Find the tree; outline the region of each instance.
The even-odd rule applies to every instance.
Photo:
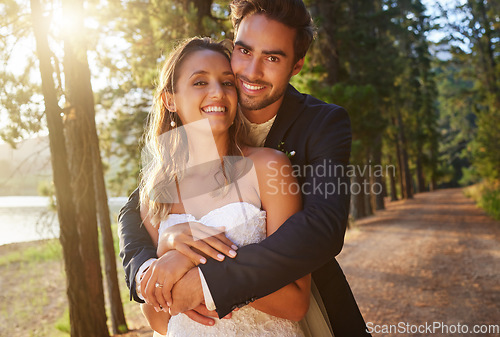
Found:
[[[498,50],[500,35],[498,25],[500,18],[498,1],[470,0],[461,8],[467,13],[468,27],[465,31],[472,44],[472,57],[478,76],[479,91],[482,99],[477,111],[478,119],[477,123],[478,129],[475,140],[474,153],[474,162],[482,176],[489,179],[500,179],[500,155],[498,151],[500,144],[500,92],[498,60],[499,55],[494,51]]]
[[[443,66],[448,86],[440,85],[440,91],[444,93],[441,100],[447,120],[450,124],[451,129],[447,136],[458,134],[458,138],[454,141],[447,138],[446,144],[448,149],[454,145],[462,150],[462,155],[453,162],[454,173],[453,181],[459,180],[465,184],[477,181],[479,177],[489,180],[494,179],[499,179],[500,156],[497,149],[500,144],[500,111],[499,72],[498,63],[499,55],[495,51],[499,48],[500,36],[498,28],[500,5],[497,1],[471,0],[464,3],[455,2],[452,8],[441,8],[443,17],[448,18],[447,27],[451,34],[452,38],[442,42],[450,45],[451,60]],[[461,114],[466,128],[460,130],[456,130],[457,119],[459,111],[465,111]],[[466,135],[464,130],[473,130],[473,139]],[[474,164],[472,169],[467,167],[470,160]],[[450,19],[458,16],[459,21]],[[454,91],[459,95],[453,96]]]
[[[109,336],[106,321],[99,253],[96,211],[96,199],[98,204],[106,267],[114,333],[127,331],[116,275],[116,259],[111,231],[110,221],[96,129],[92,87],[90,83],[90,73],[86,56],[86,49],[82,39],[83,25],[82,15],[74,15],[83,11],[83,1],[63,1],[63,11],[66,17],[71,17],[73,28],[66,27],[64,57],[65,100],[67,106],[64,110],[65,126],[61,120],[62,111],[58,104],[59,96],[54,84],[52,61],[54,55],[49,49],[48,36],[49,22],[48,17],[43,15],[42,5],[36,0],[31,2],[34,31],[36,39],[49,129],[58,210],[61,227],[61,237],[67,274],[67,285],[70,308],[71,331],[73,336]]]
[[[378,141],[387,125],[387,98],[393,75],[389,72],[380,77],[380,72],[390,68],[389,64],[394,51],[386,33],[386,27],[390,25],[390,17],[379,1],[332,1],[316,0],[310,2],[311,11],[317,23],[319,34],[308,56],[309,62],[300,76],[307,79],[301,89],[310,93],[326,101],[344,106],[350,114],[353,137],[351,164],[363,167],[373,166],[378,167],[382,165],[381,150],[382,142]],[[352,193],[352,214],[354,218],[359,218],[372,214],[372,209],[384,209],[383,193],[377,193],[370,197],[363,188],[359,193]],[[382,185],[382,176],[362,176],[353,178],[354,186]],[[305,82],[299,78],[295,83]],[[312,76],[303,72],[312,72]],[[361,168],[360,172],[367,172]]]
[[[51,53],[49,47],[47,35],[48,23],[42,12],[42,6],[38,0],[31,0],[31,6],[33,22],[33,30],[36,38],[38,55],[40,62],[40,70],[42,77],[42,86],[45,102],[51,152],[52,165],[54,173],[54,182],[57,200],[58,215],[60,224],[60,239],[63,249],[67,279],[67,293],[70,307],[71,331],[71,336],[106,336],[107,328],[104,321],[105,333],[102,333],[104,327],[99,327],[93,319],[94,314],[90,305],[90,299],[87,282],[85,275],[86,270],[81,268],[84,262],[81,254],[79,230],[74,224],[78,222],[78,214],[73,188],[68,188],[72,182],[71,173],[67,165],[68,161],[65,138],[63,131],[64,129],[61,117],[61,110],[58,105],[58,100],[53,80],[53,70],[51,62]]]

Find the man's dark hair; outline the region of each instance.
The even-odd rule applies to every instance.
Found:
[[[295,62],[304,57],[314,37],[315,32],[315,28],[310,14],[302,0],[233,0],[230,6],[231,10],[231,19],[236,33],[241,22],[245,17],[255,14],[263,14],[268,18],[279,22],[287,26],[296,30],[296,37],[294,46]]]

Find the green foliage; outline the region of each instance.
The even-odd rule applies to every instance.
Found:
[[[35,135],[44,128],[43,113],[43,99],[39,82],[40,76],[38,72],[35,51],[30,49],[20,57],[18,46],[33,45],[33,39],[31,33],[31,19],[29,13],[29,1],[23,0],[9,0],[1,2],[0,11],[0,120],[3,121],[0,131],[0,138],[15,148],[17,142],[29,136]]]
[[[483,208],[486,212],[495,219],[500,221],[500,180],[488,180],[469,187],[464,190],[464,193],[469,197],[475,200],[479,207]]]
[[[500,32],[498,25],[500,19],[499,12],[500,7],[497,2],[471,0],[461,4],[457,4],[452,11],[454,15],[462,18],[460,24],[449,24],[455,32],[455,40],[450,41],[454,47],[450,49],[453,58],[449,61],[446,84],[442,86],[442,106],[444,114],[451,122],[455,121],[454,125],[450,125],[458,130],[456,139],[447,143],[458,148],[459,158],[467,160],[460,166],[467,167],[471,162],[474,166],[473,172],[488,180],[495,180],[500,178],[500,155],[498,151],[500,144],[500,69],[498,65],[500,55],[494,51],[499,48],[500,38]],[[452,89],[454,95],[449,95]],[[471,179],[463,179],[464,182]]]
[[[373,139],[385,129],[386,123],[379,108],[379,96],[374,85],[359,85],[339,83],[332,85],[328,85],[325,81],[326,75],[322,67],[311,68],[310,62],[308,59],[300,75],[293,78],[292,83],[300,91],[309,93],[314,96],[326,102],[334,103],[343,107],[348,111],[351,120],[351,124],[353,135],[353,142],[351,160],[354,163],[362,163],[366,156],[366,151],[369,149]]]
[[[317,0],[308,2],[319,29],[318,36],[307,59],[305,71],[294,82],[299,88],[329,102],[345,106],[349,113],[353,132],[353,143],[351,161],[358,164],[366,164],[373,159],[376,164],[382,164],[379,153],[383,153],[386,164],[395,165],[401,155],[396,148],[409,152],[409,164],[415,168],[417,161],[422,171],[434,182],[438,174],[438,149],[439,137],[437,125],[438,113],[436,103],[437,93],[427,35],[432,28],[430,18],[424,14],[425,8],[420,1],[366,1],[362,2]],[[401,120],[396,123],[397,115]],[[404,143],[401,134],[406,138]]]
[[[461,186],[468,186],[476,183],[480,181],[482,179],[481,178],[475,166],[470,166],[468,167],[463,167],[462,170],[462,175],[459,181],[458,181]]]
[[[57,211],[56,201],[55,194],[55,187],[52,180],[48,181],[44,180],[39,182],[37,190],[38,190],[38,195],[43,196],[49,197],[49,204],[48,206],[49,210],[53,211]]]
[[[478,127],[473,148],[473,161],[479,173],[483,177],[496,180],[500,179],[500,110],[496,109],[495,104],[491,104],[488,108],[482,111],[478,114]]]
[[[440,158],[444,165],[448,166],[452,173],[445,179],[442,176],[441,183],[447,183],[453,186],[458,182],[462,184],[476,183],[478,181],[475,175],[468,174],[465,170],[470,167],[472,160],[472,142],[477,129],[476,124],[476,115],[474,112],[477,100],[477,96],[474,91],[474,83],[470,76],[470,66],[467,61],[467,55],[462,53],[454,55],[452,61],[442,61],[438,63],[436,68],[439,97],[438,98],[438,107],[440,114],[438,123],[441,137],[441,141],[439,146]],[[461,175],[467,174],[466,179]]]
[[[494,188],[486,189],[482,195],[479,205],[481,207],[489,214],[495,219],[500,221],[500,188],[498,187]]]
[[[369,85],[345,85],[340,83],[331,87],[316,91],[316,95],[321,99],[328,101],[332,101],[346,108],[350,116],[353,135],[353,145],[351,157],[351,161],[355,164],[364,164],[367,150],[370,149],[373,140],[384,128],[386,124],[378,108],[378,96],[373,86]]]
[[[318,36],[307,56],[304,70],[291,81],[298,89],[330,102],[345,106],[351,116],[353,131],[353,161],[360,163],[369,160],[382,147],[383,161],[394,165],[397,161],[396,145],[408,152],[409,167],[415,171],[418,163],[428,180],[437,180],[450,185],[474,181],[478,176],[498,178],[499,156],[499,109],[498,82],[499,76],[498,55],[499,31],[498,3],[472,0],[454,7],[452,12],[443,11],[441,17],[459,17],[462,22],[450,22],[450,27],[461,42],[450,39],[443,41],[452,55],[452,60],[438,61],[428,52],[431,46],[426,37],[435,27],[420,0],[390,1],[307,0],[307,4],[318,27]],[[98,117],[104,116],[99,128],[103,158],[108,162],[107,180],[111,195],[125,195],[135,188],[140,170],[140,143],[159,67],[171,49],[179,40],[196,35],[207,35],[217,39],[233,37],[228,8],[230,0],[160,0],[145,1],[134,0],[123,2],[86,2],[86,14],[91,24],[87,34],[89,57],[94,64],[93,75],[99,84],[95,96]],[[0,137],[11,143],[44,129],[42,100],[34,49],[19,69],[0,68],[0,114],[9,122],[2,126]],[[0,10],[2,27],[1,58],[7,66],[12,61],[10,52],[15,44],[32,39],[28,2],[24,0],[6,0]],[[54,50],[53,63],[56,69],[55,77],[61,99],[64,88],[59,72],[61,51]],[[60,47],[58,27],[51,23],[51,46]],[[59,3],[46,7],[46,14],[51,15]],[[473,163],[475,174],[461,175]],[[398,136],[403,130],[407,139],[404,144]],[[401,123],[395,123],[396,116],[401,116]],[[383,146],[374,141],[382,137]],[[469,41],[466,49],[463,41]]]
[[[108,178],[108,188],[111,192],[110,195],[129,195],[137,186],[137,180],[141,167],[141,151],[142,147],[141,140],[144,131],[146,120],[150,105],[151,97],[144,92],[134,105],[132,98],[128,101],[124,100],[124,104],[115,111],[115,117],[105,127],[101,127],[100,137],[103,159],[115,164],[109,167]]]
[[[41,131],[44,124],[42,120],[43,114],[43,101],[40,95],[41,89],[39,85],[31,81],[32,73],[34,62],[32,58],[22,74],[18,75],[5,71],[0,73],[0,88],[2,88],[0,92],[0,113],[8,118],[8,123],[1,128],[0,133],[1,139],[8,143],[15,149],[16,143],[29,135],[33,135]]]

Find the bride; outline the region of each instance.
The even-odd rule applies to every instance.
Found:
[[[285,220],[301,208],[301,192],[291,188],[296,182],[291,171],[291,165],[286,155],[273,149],[247,147],[244,142],[242,122],[238,113],[238,103],[234,76],[230,67],[229,50],[222,45],[207,38],[194,38],[185,42],[174,50],[163,66],[153,108],[149,117],[145,147],[148,156],[141,177],[140,191],[141,217],[153,241],[158,248],[157,255],[174,254],[176,263],[196,265],[211,257],[219,260],[235,256],[237,247],[258,242],[275,232]],[[192,321],[185,315],[170,316],[167,310],[157,312],[152,305],[143,304],[142,309],[152,328],[158,333],[169,336],[305,336],[298,322],[308,313],[312,278],[308,275],[271,294],[255,301],[234,312],[231,319],[216,320],[214,326],[205,326]]]

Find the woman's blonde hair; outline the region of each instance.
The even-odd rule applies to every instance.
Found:
[[[225,42],[214,42],[209,37],[201,38],[195,37],[182,42],[172,51],[161,70],[152,108],[149,114],[144,137],[143,164],[140,180],[140,202],[148,207],[148,214],[154,227],[168,215],[172,207],[172,203],[175,199],[171,191],[177,191],[175,187],[177,182],[181,180],[188,160],[188,154],[187,137],[183,128],[178,128],[183,124],[176,112],[168,110],[166,102],[166,94],[174,94],[176,90],[176,85],[179,75],[179,70],[183,62],[193,53],[204,50],[210,50],[223,54],[230,61],[230,50]],[[241,147],[244,143],[243,133],[243,123],[238,111],[233,124],[229,127],[229,140],[227,158],[234,158],[242,156]],[[227,185],[237,177],[234,167],[234,159],[221,161],[221,169],[224,179],[221,185]]]

